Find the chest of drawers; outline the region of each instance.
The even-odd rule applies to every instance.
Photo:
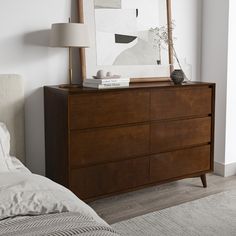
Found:
[[[189,177],[200,177],[206,187],[205,174],[213,170],[214,130],[214,117],[215,85],[208,83],[189,83],[182,86],[175,86],[170,83],[150,83],[146,84],[134,84],[128,89],[99,90],[82,88],[69,90],[56,87],[45,87],[45,132],[46,154],[46,175],[53,180],[69,188],[80,198],[87,201],[109,195],[123,192],[150,185],[163,183]]]

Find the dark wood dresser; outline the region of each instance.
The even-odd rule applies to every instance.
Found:
[[[71,89],[62,89],[58,87],[45,87],[45,115],[46,149],[46,175],[53,180],[69,188],[81,199],[88,201],[113,194],[124,192],[150,185],[163,183],[189,177],[201,177],[204,187],[206,187],[205,173],[213,171],[214,130],[215,84],[209,83],[188,83],[181,86],[176,86],[168,82],[146,83],[133,84],[127,89],[100,90],[83,88]]]

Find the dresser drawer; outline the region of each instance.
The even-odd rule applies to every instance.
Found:
[[[149,125],[136,125],[138,126],[121,127],[98,129],[86,131],[77,131],[75,130],[71,131],[70,138],[71,143],[70,148],[70,162],[73,167],[83,166],[87,165],[100,163],[110,161],[115,161],[129,158],[130,157],[143,156],[148,154],[149,150],[149,138],[150,130]]]
[[[175,149],[178,149],[193,145],[204,144],[211,142],[211,117],[206,117],[204,118],[193,119],[185,120],[160,122],[151,124],[151,153],[158,153]]]
[[[146,184],[149,178],[149,158],[142,158],[125,161],[95,166],[90,166],[92,167],[71,170],[71,188],[81,199],[86,199],[123,190],[135,187]]]
[[[212,113],[212,88],[208,86],[204,87],[180,88],[165,89],[159,90],[153,90],[151,93],[151,120],[158,120],[175,118],[197,116],[205,116]]]
[[[152,182],[159,181],[167,180],[173,178],[180,177],[184,177],[185,175],[192,174],[204,171],[210,171],[211,156],[210,151],[210,145],[206,145],[200,147],[165,153],[160,154],[152,156],[150,160],[150,178]]]
[[[76,95],[70,96],[69,101],[69,125],[71,129],[80,129],[96,127],[109,126],[122,124],[131,123],[141,122],[149,120],[149,92],[143,91],[124,91],[121,93],[112,91],[112,93],[108,92],[98,94],[80,95]]]

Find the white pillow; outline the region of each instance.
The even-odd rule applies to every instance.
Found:
[[[6,161],[4,154],[2,144],[0,139],[0,172],[9,172],[9,169],[7,164]]]
[[[15,157],[10,156],[12,157],[10,157],[12,163],[14,167],[14,171],[13,169],[12,172],[20,172],[27,173],[31,173],[31,172],[20,160]]]
[[[0,140],[2,144],[2,148],[5,155],[9,155],[10,153],[10,134],[5,124],[1,122],[0,123]]]
[[[10,156],[10,134],[5,124],[1,122],[0,123],[0,172],[25,172],[32,173],[15,157]]]
[[[5,124],[1,122],[0,123],[0,171],[3,172],[9,172],[10,170],[14,170],[14,166],[11,159],[10,154],[10,134]]]

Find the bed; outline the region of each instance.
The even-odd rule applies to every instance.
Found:
[[[42,176],[31,173],[24,165],[25,161],[24,122],[24,89],[23,80],[17,75],[0,75],[0,235],[35,236],[43,235],[58,236],[90,235],[107,236],[115,236],[119,235],[87,205],[79,199],[70,191],[64,187]]]

